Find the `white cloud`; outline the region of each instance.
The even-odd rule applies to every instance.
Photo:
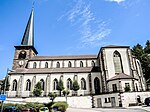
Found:
[[[119,4],[123,2],[125,2],[125,0],[106,0],[104,1],[115,2]]]
[[[90,8],[90,4],[88,4],[84,2],[82,1],[84,0],[77,0],[75,3],[74,7],[72,7],[70,11],[68,11],[65,15],[64,14],[61,18],[66,16],[68,21],[70,21],[72,25],[78,25],[78,30],[81,36],[80,40],[79,38],[80,47],[92,47],[99,46],[101,42],[101,40],[109,35],[111,31],[111,29],[107,28],[107,26],[108,22],[97,19],[94,15]]]

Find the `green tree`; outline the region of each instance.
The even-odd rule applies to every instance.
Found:
[[[142,46],[139,44],[135,45],[132,49],[132,53],[135,57],[141,61],[142,59],[142,55],[144,54],[144,50]]]
[[[42,92],[41,82],[39,81],[35,86],[34,90],[33,91],[34,96],[40,96]]]
[[[51,101],[52,101],[52,105],[54,100],[57,96],[58,95],[54,92],[50,92],[48,95]]]
[[[65,89],[64,88],[63,81],[60,79],[58,83],[57,90],[59,90],[60,93],[59,94],[61,97],[61,91]]]
[[[144,49],[145,53],[150,54],[150,41],[148,40],[147,39],[146,45]]]
[[[65,96],[66,100],[67,103],[67,97],[70,93],[71,92],[67,89],[68,90],[63,90],[63,95]]]
[[[150,77],[149,73],[150,75],[150,44],[149,39],[146,43],[146,45],[144,49],[140,44],[135,45],[132,49],[132,53],[136,58],[140,60],[143,72],[145,78],[147,81]]]
[[[80,88],[78,83],[77,80],[74,80],[73,84],[73,88],[72,88],[75,92],[76,96],[77,94],[77,92]]]
[[[10,86],[10,84],[8,78],[6,78],[0,82],[1,89],[0,87],[0,89],[4,91],[4,88],[5,88],[5,91],[8,91]],[[5,81],[6,81],[6,82],[5,83]],[[5,87],[4,87],[4,86],[5,86]]]

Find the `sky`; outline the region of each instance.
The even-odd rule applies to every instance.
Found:
[[[130,46],[131,48],[138,43],[144,46],[146,41],[150,39],[150,0],[0,0],[0,53],[1,51],[0,60],[0,79],[3,79],[6,75],[7,68],[12,69],[12,64],[14,56],[15,50],[14,46],[20,45],[25,29],[29,16],[31,12],[33,2],[35,1],[34,6],[34,39],[35,47],[39,54],[39,56],[50,56],[67,55],[98,54],[100,48],[104,46],[111,45],[115,45]]]

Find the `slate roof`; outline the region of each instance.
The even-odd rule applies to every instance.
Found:
[[[30,59],[30,60],[34,61],[35,60],[70,60],[83,59],[97,59],[97,55],[71,55],[73,56],[69,55],[71,56],[67,55],[69,56],[35,56]]]
[[[129,46],[124,46],[112,45],[108,45],[101,48],[129,48]]]
[[[116,80],[123,79],[135,79],[135,78],[129,75],[122,73],[117,73],[116,76],[113,77],[107,80],[108,81]]]
[[[10,74],[39,74],[54,73],[90,73],[91,72],[93,67],[75,67],[77,68],[71,67],[73,68],[40,68],[32,69],[34,68],[29,69],[23,68],[19,68],[14,71],[9,73]]]

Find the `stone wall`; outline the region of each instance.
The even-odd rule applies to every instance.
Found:
[[[91,96],[83,96],[77,97],[77,96],[75,97],[67,97],[67,102],[69,105],[69,107],[84,108],[92,108],[92,100]],[[50,101],[49,97],[32,97],[30,98],[7,98],[7,102],[6,100],[5,103],[19,103],[34,102],[46,103],[50,102]],[[64,97],[55,97],[57,98],[53,101],[66,101],[66,98]]]

